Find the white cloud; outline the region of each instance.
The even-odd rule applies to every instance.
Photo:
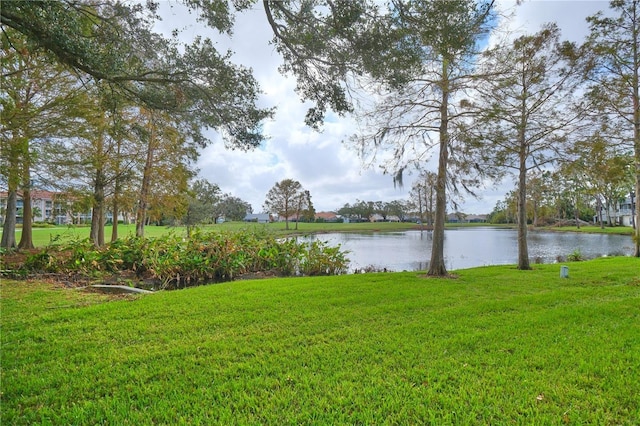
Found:
[[[252,10],[237,16],[232,39],[221,36],[199,24],[175,3],[164,2],[161,11],[165,21],[158,27],[167,32],[176,27],[186,28],[183,34],[185,41],[196,34],[210,37],[218,42],[221,50],[234,50],[234,62],[252,68],[264,92],[260,101],[263,106],[277,106],[277,111],[273,120],[264,124],[265,133],[269,138],[258,149],[248,152],[227,150],[212,132],[214,143],[203,150],[198,164],[200,176],[220,185],[223,191],[231,193],[251,203],[255,211],[261,211],[266,193],[278,181],[288,178],[298,180],[310,192],[317,211],[336,209],[357,199],[368,201],[406,199],[414,177],[410,175],[402,189],[394,188],[392,179],[377,169],[363,169],[356,152],[345,147],[342,142],[354,131],[355,126],[349,118],[330,116],[331,120],[324,125],[323,132],[319,133],[304,126],[304,116],[308,107],[300,101],[295,91],[295,81],[292,77],[282,76],[278,71],[281,60],[274,47],[269,44],[272,34],[259,1]],[[517,6],[509,24],[510,29],[534,33],[546,22],[556,21],[561,28],[564,38],[581,43],[589,30],[584,18],[608,7],[607,1],[530,1]],[[462,205],[462,210],[468,213],[488,213],[514,184],[509,180],[497,188],[490,188],[482,192],[482,200],[467,199]],[[502,10],[516,5],[514,1],[499,1]]]

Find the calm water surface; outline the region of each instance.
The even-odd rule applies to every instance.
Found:
[[[324,241],[333,246],[340,244],[342,249],[351,252],[347,255],[351,262],[351,270],[371,266],[395,271],[427,269],[431,251],[432,233],[427,231],[405,231],[406,232],[360,234],[348,233],[334,233],[315,235],[307,238]],[[513,229],[478,227],[476,228],[454,228],[445,231],[444,255],[447,269],[451,270],[490,265],[517,264],[517,231]],[[558,232],[530,231],[528,235],[529,258],[533,261],[540,261],[544,263],[554,263],[559,256],[564,257],[578,250],[586,259],[606,255],[631,255],[633,251],[631,236]]]

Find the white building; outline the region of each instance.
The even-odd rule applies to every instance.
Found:
[[[72,217],[62,197],[62,193],[40,190],[32,190],[30,194],[33,219],[34,222],[48,222],[58,224],[66,224],[75,222],[79,223],[91,221],[91,212],[75,212]],[[3,223],[6,215],[8,192],[0,192],[0,223]],[[23,224],[23,214],[24,202],[22,197],[19,193],[16,205],[16,223]]]
[[[602,219],[606,224],[608,221],[608,217],[611,217],[612,222],[617,225],[628,226],[633,226],[638,224],[638,218],[634,217],[635,213],[635,209],[636,201],[631,197],[627,197],[620,200],[610,210],[609,215],[606,214],[606,211],[603,207],[602,215]],[[598,217],[594,217],[594,222],[598,221]]]

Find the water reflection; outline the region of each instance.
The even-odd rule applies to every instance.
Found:
[[[430,257],[432,232],[406,231],[404,232],[359,234],[355,233],[337,233],[321,234],[305,238],[322,240],[333,246],[340,244],[344,250],[348,250],[352,270],[372,266],[379,269],[386,268],[394,271],[427,269]],[[446,267],[450,270],[481,266],[517,263],[517,231],[513,229],[482,227],[474,228],[454,228],[445,231],[444,253]],[[578,250],[586,259],[606,255],[631,255],[633,251],[632,241],[630,236],[539,231],[529,231],[528,236],[529,255],[532,262],[554,263],[558,257],[564,257]]]

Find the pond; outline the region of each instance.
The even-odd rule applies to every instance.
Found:
[[[340,244],[343,250],[349,251],[347,256],[351,261],[351,270],[373,267],[377,269],[385,268],[390,271],[412,271],[428,269],[432,242],[432,231],[406,231],[389,233],[332,233],[315,235],[303,238],[310,240],[317,239],[333,246]],[[517,230],[512,229],[485,227],[446,229],[445,234],[444,255],[447,269],[451,270],[490,265],[516,264],[518,255],[517,238]],[[528,231],[529,256],[532,263],[552,263],[577,251],[585,258],[591,258],[607,255],[631,255],[633,251],[633,243],[630,236],[542,231]]]

